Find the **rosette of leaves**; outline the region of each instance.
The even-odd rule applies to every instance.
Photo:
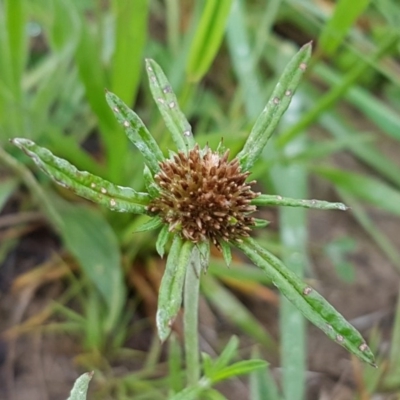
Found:
[[[292,59],[285,69],[270,98],[250,133],[242,149],[234,159],[229,160],[229,150],[201,148],[196,143],[189,123],[179,108],[177,100],[165,75],[155,61],[146,59],[146,68],[153,97],[172,136],[176,149],[166,157],[140,118],[113,93],[107,92],[106,99],[116,118],[123,127],[128,137],[144,157],[145,192],[137,192],[131,188],[118,186],[84,171],[79,171],[65,160],[56,157],[48,150],[26,139],[16,138],[11,141],[26,153],[46,173],[59,184],[71,189],[79,195],[118,212],[126,212],[149,215],[150,219],[139,229],[144,230],[161,228],[156,244],[157,252],[163,257],[167,243],[172,241],[160,289],[157,316],[158,333],[161,340],[167,340],[172,324],[181,306],[185,276],[196,254],[202,268],[207,268],[211,244],[215,245],[222,253],[228,266],[231,259],[231,248],[236,247],[267,274],[273,283],[306,317],[329,337],[367,363],[375,366],[373,354],[357,330],[315,290],[303,282],[276,257],[257,243],[251,236],[253,229],[265,226],[266,221],[256,219],[252,215],[259,206],[274,205],[343,210],[347,209],[343,204],[312,200],[299,200],[257,193],[252,190],[255,181],[247,181],[253,166],[291,101],[311,54],[311,44],[305,44]]]

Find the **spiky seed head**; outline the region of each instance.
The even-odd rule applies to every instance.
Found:
[[[252,191],[251,187],[255,182],[246,183],[249,172],[242,173],[237,159],[228,162],[229,150],[222,155],[207,148],[200,150],[197,144],[188,154],[181,152],[169,159],[160,163],[160,172],[155,175],[155,180],[160,189],[160,195],[152,200],[148,206],[148,211],[161,217],[165,223],[169,224],[169,229],[180,233],[182,237],[195,243],[210,239],[219,249],[221,240],[229,242],[240,242],[242,238],[248,236],[255,221],[250,215],[256,210],[256,206],[249,204],[258,195]]]

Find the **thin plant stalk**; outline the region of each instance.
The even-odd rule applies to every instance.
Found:
[[[198,336],[198,315],[199,295],[200,280],[201,264],[199,250],[194,246],[191,259],[186,272],[184,292],[184,328],[185,350],[187,381],[187,386],[195,385],[198,381],[200,377],[199,339]]]

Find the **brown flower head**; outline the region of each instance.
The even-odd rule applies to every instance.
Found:
[[[161,171],[155,175],[155,180],[160,189],[160,195],[148,204],[148,211],[161,217],[165,223],[169,224],[169,230],[179,232],[186,239],[196,243],[210,239],[219,248],[220,240],[240,242],[242,237],[249,236],[249,232],[255,223],[250,214],[256,210],[256,206],[249,203],[258,195],[251,190],[251,186],[256,182],[245,183],[250,172],[241,173],[238,159],[228,161],[229,150],[222,155],[212,151],[207,147],[201,151],[197,145],[187,154],[180,152],[171,159],[160,162]]]

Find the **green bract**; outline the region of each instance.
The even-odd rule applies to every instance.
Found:
[[[244,181],[263,149],[289,104],[311,55],[311,45],[307,44],[301,48],[285,69],[270,99],[255,124],[243,148],[234,160],[228,162],[228,153],[223,154],[206,149],[199,149],[194,140],[190,125],[179,108],[177,100],[167,79],[159,66],[152,60],[145,60],[151,91],[170,132],[178,152],[167,159],[139,117],[131,110],[113,93],[107,92],[106,99],[117,120],[125,130],[128,137],[143,155],[145,163],[144,173],[146,193],[137,192],[130,188],[121,187],[85,172],[81,172],[67,162],[56,157],[47,150],[26,139],[12,139],[13,143],[24,151],[46,173],[58,183],[71,189],[82,196],[115,211],[151,215],[151,219],[137,230],[161,229],[156,244],[157,252],[163,257],[168,242],[173,239],[160,289],[157,316],[157,324],[160,340],[167,340],[172,324],[181,307],[185,277],[194,270],[194,258],[198,257],[199,261],[196,265],[206,268],[208,264],[211,237],[207,230],[210,222],[213,228],[213,241],[221,251],[227,264],[231,262],[231,247],[239,248],[268,275],[277,288],[313,323],[338,343],[367,363],[375,366],[373,355],[360,334],[316,291],[304,283],[279,260],[249,237],[248,231],[267,225],[267,221],[256,220],[249,216],[259,205],[279,205],[323,209],[347,210],[346,205],[314,200],[300,200],[253,193],[250,189],[251,184]],[[227,212],[218,210],[204,215],[193,209],[196,218],[192,228],[180,224],[179,213],[189,213],[180,209],[182,196],[192,196],[197,201],[193,186],[200,180],[198,192],[207,199],[218,199],[222,196],[221,204],[225,204]],[[231,202],[236,208],[236,214],[228,215]],[[195,382],[199,372],[195,370],[191,372]],[[243,192],[248,195],[234,203]],[[186,198],[185,207],[194,207]],[[213,192],[213,184],[222,193]],[[193,166],[198,160],[205,165]],[[221,220],[229,226],[220,227]],[[178,213],[175,219],[170,216],[176,211]],[[186,176],[195,181],[185,182]],[[202,179],[202,170],[207,178]],[[190,224],[190,215],[185,221]],[[226,188],[221,182],[227,181]],[[224,233],[218,236],[219,229]],[[231,232],[241,232],[235,235]]]

